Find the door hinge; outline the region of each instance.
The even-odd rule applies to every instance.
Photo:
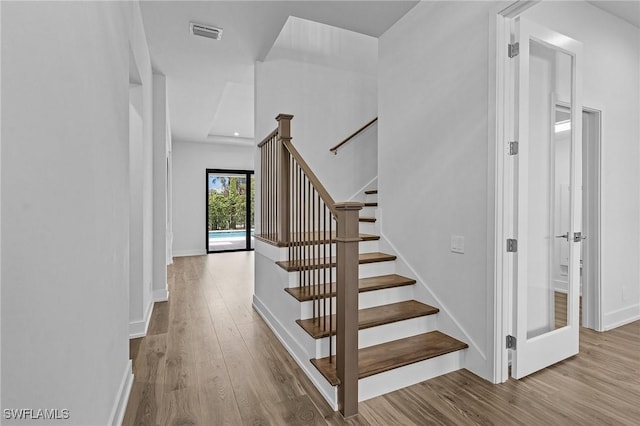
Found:
[[[517,338],[511,335],[507,335],[506,338],[506,348],[509,349],[514,349],[515,351],[517,344]]]
[[[515,239],[507,239],[507,252],[517,252],[517,240]]]
[[[519,43],[515,42],[517,43],[509,44],[508,47],[508,54],[509,58],[512,58],[518,56],[519,52]]]
[[[509,155],[518,155],[519,145],[518,141],[513,141],[509,142]]]

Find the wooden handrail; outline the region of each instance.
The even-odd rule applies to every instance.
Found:
[[[293,145],[290,140],[285,140],[283,143],[285,147],[300,166],[331,212],[334,216],[337,214],[336,203],[317,177]]]
[[[257,145],[258,148],[260,148],[264,145],[275,136],[278,134],[278,128],[276,128]]]
[[[328,339],[329,363],[335,365],[338,381],[338,407],[345,418],[358,413],[358,327],[359,213],[364,203],[356,202],[336,203],[327,190],[291,142],[291,115],[281,114],[276,117],[279,126],[259,144],[261,167],[261,232],[265,241],[288,247],[288,266],[298,271],[298,286],[311,296],[311,312],[314,322],[326,332],[336,329],[335,346],[335,356],[333,350],[334,339]],[[329,291],[335,281],[335,298]]]
[[[329,150],[335,154],[333,155],[337,155],[337,150],[356,136],[362,132],[377,121],[378,117],[376,115],[376,117],[367,123],[352,134],[336,145],[333,147]]]

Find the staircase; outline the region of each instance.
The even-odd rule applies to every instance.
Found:
[[[462,368],[466,344],[437,330],[439,308],[418,301],[420,293],[415,279],[396,273],[396,254],[383,252],[379,235],[377,190],[371,189],[364,192],[365,202],[335,202],[291,142],[290,123],[292,116],[282,114],[277,117],[278,127],[260,143],[260,232],[255,238],[269,246],[256,245],[256,265],[262,265],[261,283],[256,282],[255,307],[328,401],[346,417],[358,413],[358,402]]]
[[[412,287],[417,284],[414,279],[393,273],[397,256],[377,251],[379,237],[376,233],[377,190],[366,190],[365,208],[360,216],[360,242],[358,291],[361,306],[358,312],[359,345],[358,358],[358,378],[362,379],[417,363],[425,362],[438,357],[466,349],[468,345],[434,329],[439,308],[411,299]],[[308,315],[310,308],[304,304],[312,303],[314,298],[323,300],[336,295],[336,283],[307,287],[298,287],[295,279],[290,281],[296,286],[283,289],[301,304],[301,318],[295,322],[322,348],[329,347],[328,340],[335,337],[336,316],[324,317],[324,325]],[[326,356],[309,360],[333,387],[339,384],[335,361]],[[275,262],[287,272],[294,273],[299,272],[305,267],[286,261]],[[310,264],[316,266],[318,262],[314,259]],[[362,296],[368,297],[363,301]]]

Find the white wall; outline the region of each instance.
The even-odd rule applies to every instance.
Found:
[[[290,60],[276,60],[256,63],[256,140],[260,141],[277,127],[276,116],[281,113],[294,115],[291,126],[293,143],[334,199],[336,201],[347,201],[377,175],[377,127],[371,128],[357,140],[353,140],[335,155],[329,152],[330,148],[348,136],[377,115],[377,104],[376,75],[368,74]]]
[[[129,66],[130,72],[134,70],[139,78],[138,84],[130,89],[137,112],[141,126],[137,131],[140,137],[138,141],[132,140],[130,150],[130,165],[131,211],[130,236],[131,246],[137,248],[137,252],[132,253],[130,266],[135,274],[136,279],[130,281],[130,337],[139,337],[145,335],[153,306],[153,292],[152,288],[153,276],[152,262],[154,250],[153,241],[153,172],[152,168],[153,120],[153,106],[152,102],[153,84],[150,56],[147,45],[139,4],[135,1],[132,5],[131,37],[129,43],[131,52]]]
[[[2,240],[2,399],[2,408],[68,408],[71,418],[63,424],[105,424],[116,421],[125,404],[132,371],[128,355],[128,257],[129,197],[128,166],[129,38],[133,2],[79,2],[55,3],[3,2],[2,7]]]
[[[278,125],[274,118],[281,113],[295,115],[290,126],[294,145],[331,195],[335,201],[348,201],[377,176],[377,126],[373,126],[339,150],[338,155],[332,154],[329,149],[377,116],[377,39],[357,33],[302,19],[290,17],[264,61],[255,63],[255,136],[258,143]],[[259,161],[256,160],[256,176],[259,177]],[[258,190],[256,202],[260,200]]]
[[[129,289],[130,293],[129,302],[130,333],[132,337],[145,332],[144,316],[145,308],[143,291],[144,275],[143,252],[144,246],[143,241],[143,168],[141,167],[143,159],[143,120],[139,112],[141,99],[142,86],[137,85],[130,89],[129,124],[129,185],[130,189],[129,206],[130,217],[129,224]]]
[[[168,245],[171,239],[171,219],[168,213],[170,202],[168,187],[169,178],[167,165],[169,160],[172,147],[168,105],[168,94],[166,76],[153,73],[153,141],[149,156],[152,162],[153,200],[153,235],[152,239],[153,251],[152,267],[153,271],[153,301],[168,301],[167,266],[170,263],[167,258]]]
[[[522,16],[584,43],[583,93],[584,105],[602,110],[602,170],[601,193],[602,199],[601,222],[601,272],[603,323],[605,330],[640,318],[640,143],[640,29],[585,2],[547,2],[536,5]]]
[[[173,256],[180,256],[201,255],[206,253],[205,233],[206,229],[206,205],[205,174],[207,168],[254,170],[254,146],[240,145],[220,144],[174,141],[172,154],[173,182]]]
[[[411,10],[379,39],[379,103],[378,181],[382,236],[397,249],[401,264],[407,264],[423,286],[425,298],[436,300],[446,321],[439,322],[439,327],[470,344],[465,363],[468,369],[487,379],[492,379],[493,327],[493,281],[487,278],[490,274],[493,235],[489,235],[488,199],[489,195],[488,144],[488,88],[490,12],[494,6],[491,2],[422,2]],[[450,252],[451,235],[464,236],[465,254]]]
[[[1,296],[2,292],[2,269],[1,267],[2,263],[1,258],[2,260],[2,239],[1,224],[0,227],[0,348],[2,347],[2,300]],[[2,181],[1,153],[2,141],[2,132],[0,131],[0,187],[1,189]],[[2,2],[0,2],[0,46],[2,46],[2,33],[1,29],[2,15]],[[2,87],[2,55],[0,55],[0,87]],[[0,381],[2,377],[2,351],[0,350]],[[0,130],[2,125],[2,106],[0,101]],[[2,387],[0,384],[0,409],[2,406]],[[0,195],[0,225],[2,214],[1,215],[2,198]]]

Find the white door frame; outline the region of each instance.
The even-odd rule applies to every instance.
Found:
[[[583,131],[583,168],[591,166],[587,175],[583,174],[583,232],[587,236],[586,247],[583,242],[583,249],[587,247],[586,254],[583,250],[584,264],[582,270],[584,285],[582,289],[582,307],[583,311],[582,322],[583,327],[589,328],[598,331],[604,331],[601,302],[602,298],[601,287],[601,193],[601,173],[602,131],[603,115],[602,108],[595,108],[588,106],[583,106],[583,113],[595,119],[593,129],[589,129],[588,133],[595,132],[596,146],[585,146],[585,141],[592,141],[593,135],[587,136]],[[583,118],[583,129],[586,122]]]
[[[506,180],[505,176],[513,176],[513,169],[508,151],[509,141],[514,139],[513,119],[514,79],[513,65],[507,53],[507,46],[511,41],[511,24],[514,19],[540,1],[517,0],[504,2],[496,7],[491,19],[495,19],[491,27],[490,40],[494,40],[495,44],[490,44],[490,52],[495,62],[490,61],[489,88],[495,94],[489,98],[489,112],[494,114],[494,127],[489,130],[489,152],[496,154],[488,159],[494,166],[494,173],[489,188],[493,187],[494,214],[492,223],[487,224],[493,229],[494,240],[493,245],[493,275],[489,278],[494,281],[493,307],[494,329],[494,354],[493,383],[505,382],[509,377],[509,351],[506,347],[506,336],[512,334],[513,320],[513,306],[514,266],[512,256],[506,252],[506,240],[511,237],[514,219],[512,210],[514,191],[513,179]],[[600,250],[596,250],[596,277],[590,276],[588,287],[590,304],[586,307],[588,311],[584,318],[590,319],[584,324],[601,332],[602,324],[600,274]],[[597,233],[599,242],[601,204],[600,179],[601,173],[597,170],[597,215],[594,229],[584,228],[585,232]],[[584,107],[585,112],[598,112],[602,114],[601,110]]]

